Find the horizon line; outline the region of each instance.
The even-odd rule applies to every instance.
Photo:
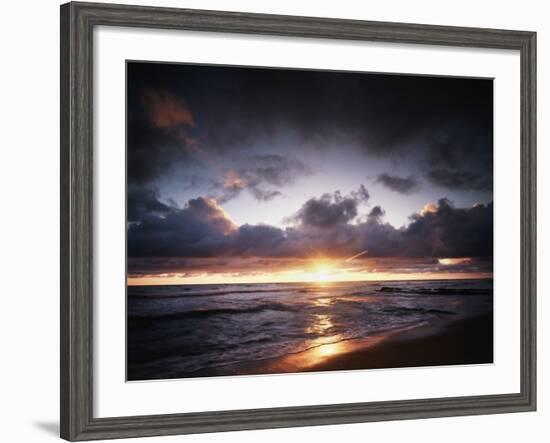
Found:
[[[133,278],[127,276],[126,287],[149,286],[195,286],[218,285],[235,285],[240,284],[245,285],[280,284],[303,284],[307,283],[319,285],[320,286],[338,283],[356,283],[373,282],[371,283],[390,281],[426,281],[449,280],[491,280],[495,278],[493,272],[481,274],[476,277],[471,275],[465,276],[444,277],[434,278],[429,277],[425,278],[395,278],[379,279],[349,280],[329,280],[323,281],[315,280],[311,280],[295,281],[297,280],[263,281],[221,282],[195,283],[188,283],[184,282],[174,283],[133,284],[129,281]]]

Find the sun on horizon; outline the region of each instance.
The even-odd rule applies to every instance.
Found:
[[[369,281],[424,280],[447,280],[492,278],[492,272],[419,272],[413,273],[369,270],[360,266],[352,268],[345,260],[324,258],[311,260],[307,266],[276,271],[268,273],[260,270],[256,271],[227,273],[223,272],[216,272],[200,273],[188,275],[184,273],[168,273],[152,275],[146,275],[128,276],[128,286],[163,285],[242,284],[295,283],[314,283],[320,285],[334,283]],[[467,262],[470,258],[438,259],[445,266],[451,266],[457,263]]]

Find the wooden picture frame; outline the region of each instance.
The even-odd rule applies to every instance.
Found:
[[[61,437],[71,441],[303,426],[526,411],[533,411],[536,407],[536,105],[536,33],[530,32],[317,18],[87,3],[69,3],[61,6]],[[311,38],[356,40],[518,50],[521,58],[521,318],[521,388],[519,393],[492,395],[259,409],[141,416],[98,418],[93,417],[93,206],[92,139],[93,123],[92,80],[93,28],[99,25],[129,27],[259,34]]]

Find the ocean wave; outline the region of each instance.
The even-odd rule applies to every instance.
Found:
[[[494,291],[490,288],[459,288],[437,287],[432,288],[428,287],[415,287],[407,288],[396,286],[395,287],[389,286],[383,286],[377,290],[377,292],[387,294],[400,294],[423,295],[456,295],[460,296],[473,295],[491,295]]]
[[[390,307],[381,309],[380,311],[386,313],[393,315],[403,315],[426,314],[432,314],[453,315],[457,314],[454,311],[438,309],[430,308],[429,309],[423,308],[410,308],[399,306],[395,307]]]
[[[133,298],[156,299],[171,299],[180,298],[218,296],[236,294],[275,293],[288,292],[289,288],[277,289],[267,289],[245,290],[233,290],[215,291],[217,290],[209,291],[201,291],[191,292],[189,288],[184,288],[185,293],[181,293],[167,294],[151,292],[146,294],[142,293],[128,293],[128,296]]]
[[[194,318],[201,318],[222,315],[228,315],[251,314],[269,311],[286,311],[290,312],[297,309],[286,305],[275,303],[269,303],[245,308],[223,308],[201,309],[166,314],[154,315],[147,315],[129,316],[128,321],[130,325],[139,323],[140,325],[144,322],[155,322],[175,320],[182,320]]]

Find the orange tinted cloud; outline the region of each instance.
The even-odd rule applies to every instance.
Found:
[[[183,100],[163,92],[146,91],[144,94],[144,102],[150,114],[150,117],[156,127],[161,128],[172,128],[182,124],[193,127],[195,126],[195,122],[191,112]]]
[[[434,203],[428,203],[424,205],[424,206],[420,212],[420,214],[423,216],[427,216],[425,215],[430,214],[437,213],[438,209],[438,206]]]
[[[233,170],[230,170],[225,173],[223,180],[223,187],[228,189],[241,190],[247,186],[247,182],[246,178],[242,177],[238,172]]]

